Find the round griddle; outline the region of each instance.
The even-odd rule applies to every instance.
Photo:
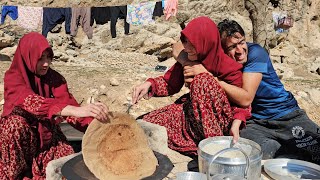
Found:
[[[62,175],[68,180],[98,180],[90,171],[85,164],[83,160],[83,156],[84,155],[80,154],[79,155],[71,159],[64,164],[61,169]],[[164,155],[154,151],[154,153],[157,159],[159,164],[156,168],[156,170],[153,175],[145,178],[143,180],[159,180],[164,178],[170,173],[173,168],[173,164],[172,163],[168,157]]]

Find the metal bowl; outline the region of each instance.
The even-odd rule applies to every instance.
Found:
[[[202,173],[196,172],[181,172],[176,174],[176,178],[173,180],[207,180],[206,175]]]

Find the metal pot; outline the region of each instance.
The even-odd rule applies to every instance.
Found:
[[[261,147],[256,143],[248,139],[240,138],[238,142],[240,146],[236,146],[231,148],[232,136],[219,136],[217,137],[211,137],[203,140],[199,143],[198,148],[199,173],[200,172],[211,176],[207,179],[212,179],[212,177],[217,176],[232,179],[231,176],[234,176],[239,179],[239,178],[251,180],[256,180],[261,178],[261,162],[262,156]],[[233,157],[229,157],[221,156],[221,154],[228,151],[242,151],[241,156]],[[209,153],[204,150],[207,145],[214,147],[223,147],[223,150],[218,150],[213,153]],[[246,150],[241,147],[246,147],[250,147],[250,151]]]
[[[206,175],[202,173],[197,172],[193,172],[190,171],[186,172],[181,172],[176,174],[176,178],[173,180],[207,180]]]

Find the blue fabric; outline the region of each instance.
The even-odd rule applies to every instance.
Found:
[[[8,15],[14,20],[16,20],[18,17],[18,7],[16,6],[4,6],[2,7],[1,16],[1,24],[3,24],[5,20],[6,15]]]
[[[43,8],[43,22],[42,33],[46,38],[48,33],[48,32],[53,29],[56,25],[65,21],[65,30],[66,34],[70,34],[71,17],[72,11],[71,13],[71,8]]]
[[[275,120],[296,110],[300,108],[299,107],[296,100],[292,94],[284,89],[284,87],[277,75],[272,65],[271,61],[267,52],[260,45],[251,43],[247,43],[248,47],[248,60],[246,64],[244,64],[244,68],[243,72],[248,73],[260,72],[263,76],[260,84],[258,88],[254,99],[252,103],[252,119],[264,119]]]

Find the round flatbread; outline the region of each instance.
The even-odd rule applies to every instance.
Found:
[[[99,179],[117,180],[121,179],[122,180],[142,179],[151,175],[155,172],[158,162],[153,152],[148,145],[147,138],[142,128],[138,124],[133,117],[128,114],[114,113],[110,123],[102,123],[97,120],[93,120],[90,124],[83,137],[82,144],[82,150],[84,162],[90,171]]]

